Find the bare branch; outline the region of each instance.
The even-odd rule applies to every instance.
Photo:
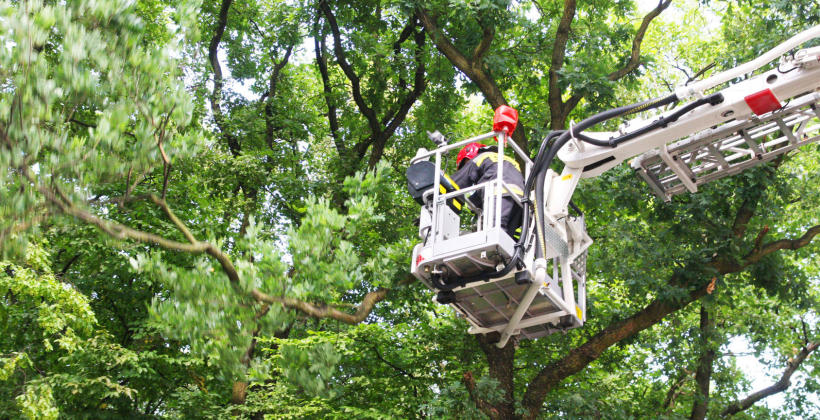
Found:
[[[252,338],[251,342],[246,350],[240,359],[240,362],[246,367],[250,367],[250,361],[252,360],[258,336],[261,330],[261,325],[257,324],[256,328],[252,331]],[[263,317],[268,313],[270,308],[269,304],[263,304],[259,312],[255,314],[254,321],[257,321]]]
[[[705,73],[716,65],[716,64],[715,60],[708,65],[703,68],[687,79],[686,84],[690,83]]]
[[[472,59],[470,60],[473,65],[479,64],[482,62],[483,58],[488,51],[491,45],[494,38],[495,32],[495,28],[492,26],[485,25],[480,22],[479,23],[482,29],[482,38],[479,43],[474,49]]]
[[[374,309],[375,304],[383,300],[387,295],[390,289],[380,288],[374,291],[367,293],[353,315],[339,310],[333,307],[319,304],[314,304],[296,299],[292,298],[269,295],[258,290],[252,290],[252,295],[257,301],[281,305],[286,308],[296,310],[314,318],[320,319],[327,318],[334,319],[352,325],[362,322],[370,313]]]
[[[215,121],[228,145],[231,152],[234,156],[238,156],[241,151],[240,144],[236,138],[225,125],[224,117],[221,106],[223,83],[223,77],[221,68],[218,57],[218,48],[225,30],[227,23],[227,18],[232,0],[222,0],[219,14],[217,18],[217,25],[214,31],[214,34],[209,44],[208,53],[209,60],[214,74],[214,81],[212,93],[210,99],[212,113]]]
[[[383,357],[376,344],[372,343],[365,339],[361,339],[370,345],[376,355],[377,358],[385,364],[393,369],[402,375],[412,379],[418,379],[416,376],[409,372],[405,369],[389,361]]]
[[[423,31],[420,31],[414,35],[416,45],[415,58],[416,66],[414,77],[413,88],[404,98],[401,102],[399,109],[394,114],[389,116],[390,120],[385,129],[375,140],[371,153],[369,164],[371,168],[375,167],[382,155],[386,142],[399,126],[405,119],[412,106],[418,99],[421,95],[426,87],[426,80],[425,75],[426,69],[423,55],[424,45],[426,37]]]
[[[158,197],[153,194],[149,196],[152,202],[158,206],[164,211],[167,216],[174,224],[183,234],[189,242],[193,244],[198,242],[187,227],[175,214],[170,208],[165,200]]]
[[[482,412],[491,418],[497,418],[500,414],[496,408],[485,400],[476,395],[475,391],[476,383],[471,371],[466,371],[462,377],[462,382],[465,386],[471,399]]]
[[[38,213],[33,217],[21,223],[13,225],[1,231],[0,232],[0,244],[4,243],[10,236],[18,233],[23,232],[43,222],[49,218],[51,214],[46,211]]]
[[[117,239],[129,239],[147,243],[153,243],[165,249],[196,254],[205,253],[213,257],[219,262],[234,288],[238,288],[240,279],[236,270],[229,257],[219,249],[211,243],[195,241],[191,243],[184,243],[172,240],[150,233],[136,230],[121,224],[102,219],[81,208],[76,207],[60,189],[55,187],[50,188],[38,186],[40,193],[52,204],[64,214],[72,216],[86,223],[96,227],[107,234]],[[173,216],[172,221],[179,226],[185,227],[168,209],[169,218]],[[34,179],[30,172],[24,169],[23,174],[31,180]],[[185,228],[183,232],[188,239],[194,237]]]
[[[563,67],[566,54],[566,47],[569,39],[571,24],[574,19],[576,11],[576,0],[565,0],[563,13],[557,27],[555,38],[553,45],[551,60],[548,74],[549,78],[548,87],[548,103],[551,117],[550,128],[555,129],[563,128],[567,116],[571,110],[566,107],[562,100],[562,92],[559,86],[559,72]]]
[[[671,4],[672,0],[661,0],[655,9],[654,9],[645,16],[633,40],[630,58],[626,64],[622,68],[610,73],[607,77],[610,81],[615,81],[623,77],[633,71],[640,63],[640,52],[641,44],[651,22],[655,18],[663,12]]]
[[[471,63],[452,43],[442,32],[439,28],[434,17],[430,16],[428,12],[422,8],[417,8],[416,13],[428,33],[438,49],[453,65],[473,80],[473,71]]]
[[[330,27],[334,42],[334,51],[337,61],[343,72],[350,82],[353,98],[359,110],[365,117],[371,130],[371,137],[382,131],[377,117],[375,111],[366,104],[361,93],[360,79],[346,58],[346,53],[341,43],[341,34],[336,20],[326,0],[319,1],[319,7],[324,14]]]
[[[711,342],[714,334],[714,327],[715,321],[713,315],[709,313],[709,309],[701,302],[700,315],[700,342],[701,352],[698,359],[695,376],[695,385],[696,393],[693,400],[690,420],[702,420],[706,417],[709,401],[711,378],[713,371],[713,366],[717,353]]]
[[[281,305],[286,308],[296,310],[314,318],[320,319],[327,318],[334,319],[349,324],[356,324],[362,322],[370,313],[374,309],[375,304],[383,300],[392,289],[383,288],[379,288],[366,294],[353,315],[333,307],[322,304],[315,304],[291,298],[276,296],[272,296],[258,290],[252,290],[252,295],[257,301]],[[415,280],[412,276],[408,276],[396,284],[396,288],[413,283]]]
[[[759,251],[760,248],[763,240],[768,233],[769,232],[769,228],[768,226],[764,226],[764,228],[759,231],[757,236],[754,242],[754,244],[751,252],[755,252]]]
[[[663,404],[662,405],[662,411],[667,414],[673,406],[674,402],[678,395],[680,395],[679,389],[684,385],[687,378],[691,377],[692,372],[689,371],[683,368],[668,390]]]
[[[478,86],[487,102],[494,108],[508,104],[503,93],[487,70],[482,59],[490,45],[492,38],[487,31],[493,31],[485,27],[484,36],[474,52],[473,60],[468,59],[448,38],[439,27],[434,16],[422,7],[416,8],[416,14],[436,47],[456,68]],[[518,129],[513,134],[513,140],[525,151],[529,150],[526,137],[523,129]]]
[[[762,245],[759,250],[754,250],[745,256],[743,259],[742,269],[759,261],[764,257],[776,251],[785,249],[790,250],[796,250],[804,247],[810,244],[815,236],[820,235],[820,225],[816,225],[809,229],[800,237],[796,239],[783,239],[775,241]]]
[[[274,66],[269,81],[269,89],[265,98],[260,98],[260,100],[265,102],[264,109],[265,113],[266,133],[265,131],[266,143],[270,149],[273,147],[274,128],[273,109],[273,105],[281,72],[287,64],[294,48],[293,44],[287,46],[285,53],[283,58],[277,62],[275,59],[272,59]]]
[[[732,403],[721,413],[721,417],[728,417],[747,409],[761,400],[778,393],[785,391],[791,384],[790,379],[793,374],[808,357],[813,352],[820,346],[820,343],[810,343],[805,347],[793,358],[788,360],[786,369],[782,374],[780,379],[773,385],[755,392],[743,399]]]
[[[336,112],[336,107],[332,99],[332,91],[327,64],[327,59],[325,55],[325,36],[321,32],[318,13],[314,21],[314,47],[316,58],[317,66],[321,75],[324,97],[328,111],[327,113],[330,132],[339,155],[342,156],[346,153],[346,149],[340,138],[338,119]]]
[[[49,189],[41,187],[40,192],[63,213],[74,217],[88,224],[95,226],[104,232],[117,239],[132,239],[140,242],[153,243],[167,249],[198,254],[206,251],[206,244],[202,243],[184,243],[171,240],[149,233],[135,230],[123,225],[105,220],[65,202],[59,198]]]

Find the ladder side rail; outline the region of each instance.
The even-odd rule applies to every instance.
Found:
[[[810,109],[820,102],[820,93],[812,93],[800,97],[782,109],[764,116],[737,123],[732,123],[703,135],[699,134],[666,147],[675,155],[701,155],[705,147],[712,146],[721,154],[725,152],[733,153],[723,158],[730,165],[726,168],[717,168],[710,164],[702,164],[691,169],[696,176],[695,184],[700,185],[739,173],[749,168],[769,161],[778,156],[820,139],[820,127]],[[662,172],[666,170],[674,171],[675,167],[664,161],[657,151],[651,151],[637,158],[632,165],[649,184],[657,195],[667,200],[673,195],[683,192],[685,186],[675,182],[685,183],[686,178],[675,177],[659,179],[654,182],[651,168],[659,167]],[[748,149],[739,148],[744,144]]]
[[[413,157],[410,161],[411,165],[420,161],[426,160],[438,153],[443,153],[448,152],[454,149],[462,147],[467,144],[474,142],[478,142],[497,136],[496,132],[492,131],[453,143],[445,145],[431,151],[420,153]]]
[[[671,123],[665,128],[655,130],[620,144],[614,148],[586,144],[583,151],[577,148],[565,147],[559,151],[558,156],[568,167],[583,168],[592,164],[599,164],[595,168],[584,171],[583,178],[596,176],[626,160],[661,146],[673,140],[683,138],[700,131],[737,119],[744,119],[753,114],[745,98],[751,94],[767,90],[771,90],[778,99],[785,101],[820,87],[820,65],[806,68],[797,68],[794,72],[782,74],[774,70],[731,86],[721,91],[724,99],[722,103],[715,105],[705,105],[690,112]],[[585,132],[588,136],[604,140],[619,134],[606,132]],[[630,129],[643,127],[652,122],[636,118],[626,124]],[[668,115],[676,110],[672,110],[660,115]]]
[[[494,226],[501,230],[502,210],[503,184],[503,177],[505,157],[504,152],[504,146],[507,141],[507,135],[505,130],[500,137],[500,139],[496,137],[498,145],[497,150],[497,166],[496,181],[494,184],[494,191],[496,210],[494,216]]]
[[[438,214],[439,212],[439,195],[441,171],[440,167],[441,161],[441,153],[438,149],[434,151],[435,155],[435,171],[434,176],[433,197],[432,206],[433,204],[432,215],[432,232],[428,232],[432,235],[430,245],[434,251],[435,250],[436,238],[440,229],[440,222]]]
[[[798,34],[789,39],[755,59],[741,65],[717,74],[701,81],[696,82],[687,86],[683,86],[676,89],[675,93],[678,98],[683,99],[700,94],[704,91],[758,69],[762,67],[786,53],[790,50],[795,48],[808,41],[820,36],[820,24]]]

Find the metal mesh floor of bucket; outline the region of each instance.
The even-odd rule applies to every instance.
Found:
[[[514,278],[511,277],[493,282],[483,283],[473,287],[456,291],[456,306],[477,324],[482,327],[489,328],[507,324],[517,308],[529,285],[519,285],[515,283]],[[522,322],[535,317],[546,315],[560,311],[546,296],[538,293],[523,317]],[[555,331],[554,326],[548,323],[520,329],[521,334],[530,339],[545,336]]]

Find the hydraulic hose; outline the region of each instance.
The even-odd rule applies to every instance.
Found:
[[[650,100],[605,111],[583,120],[573,127],[571,131],[560,132],[559,136],[545,152],[544,143],[536,157],[533,170],[525,185],[524,193],[529,193],[535,180],[535,194],[537,203],[545,203],[543,195],[546,175],[550,165],[560,149],[574,136],[582,141],[601,146],[614,147],[621,143],[653,130],[663,127],[677,120],[683,115],[700,106],[707,104],[716,104],[723,101],[722,95],[714,94],[688,104],[665,118],[660,118],[647,126],[635,131],[607,141],[592,139],[582,134],[584,130],[607,120],[637,112],[656,108],[677,102],[677,96],[673,94],[662,98]],[[546,245],[544,233],[547,225],[542,206],[535,206],[537,243],[542,255],[546,255]],[[522,230],[522,238],[529,233]]]
[[[630,140],[654,130],[665,126],[677,120],[682,116],[694,109],[706,104],[716,105],[723,101],[723,97],[721,93],[716,93],[703,98],[699,99],[684,106],[668,116],[659,118],[648,125],[636,130],[618,137],[607,140],[600,140],[591,138],[581,133],[574,133],[575,137],[584,142],[598,146],[605,147],[614,147],[623,142]]]
[[[550,132],[542,142],[535,159],[532,170],[525,182],[521,234],[516,244],[514,253],[501,270],[460,278],[454,282],[443,282],[439,276],[432,276],[431,281],[436,288],[443,291],[449,291],[477,281],[486,281],[505,276],[520,263],[529,232],[531,220],[534,216],[536,228],[536,258],[543,258],[546,254],[546,243],[544,233],[546,226],[546,220],[543,211],[545,181],[547,172],[558,151],[574,137],[589,144],[605,147],[613,147],[651,131],[665,126],[677,120],[683,115],[698,107],[707,104],[715,105],[723,101],[723,96],[718,93],[692,102],[666,117],[662,117],[648,125],[632,132],[605,141],[591,138],[583,134],[583,131],[602,122],[634,113],[656,108],[677,102],[679,98],[673,94],[665,97],[645,101],[605,111],[583,120],[572,127],[571,131],[559,130]],[[535,200],[533,204],[529,199],[529,194],[532,190],[535,185]]]
[[[512,269],[518,265],[523,255],[523,249],[526,245],[526,241],[530,227],[530,222],[533,217],[533,207],[538,207],[530,201],[528,191],[532,190],[532,183],[536,178],[532,176],[535,169],[533,165],[533,171],[528,178],[524,189],[525,195],[522,202],[523,206],[521,233],[515,247],[514,253],[506,263],[502,270],[480,274],[468,277],[461,277],[457,281],[445,283],[438,278],[434,277],[431,278],[432,283],[438,290],[449,291],[467,284],[479,281],[487,281],[507,275]],[[537,155],[542,155],[549,146],[551,141],[560,135],[564,133],[564,130],[550,132],[542,142]],[[542,251],[536,243],[536,257],[543,256]],[[535,221],[536,227],[540,224],[536,219]]]

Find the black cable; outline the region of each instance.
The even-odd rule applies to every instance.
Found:
[[[588,137],[581,134],[584,130],[607,120],[641,110],[656,108],[677,101],[677,97],[673,94],[663,98],[617,108],[612,110],[605,111],[583,120],[573,127],[572,134],[583,141],[584,139],[577,136]],[[689,104],[665,118],[662,117],[643,128],[603,143],[607,146],[614,147],[621,143],[653,130],[663,127],[677,120],[683,115],[700,106],[707,104],[715,105],[723,101],[723,94],[717,93],[704,98],[700,99]],[[543,157],[537,156],[537,170],[532,175],[537,177],[536,188],[536,201],[543,204],[543,183],[549,166],[559,150],[572,138],[569,132],[565,132],[555,141]],[[539,226],[539,230],[537,239],[542,245],[544,241],[543,230],[547,228],[543,213],[543,206],[536,206],[536,219],[540,221],[543,226]],[[526,186],[531,186],[532,182],[529,178]],[[525,193],[531,190],[525,187]],[[526,233],[522,229],[522,236]]]
[[[543,195],[546,173],[559,150],[573,137],[590,144],[605,147],[615,147],[619,144],[649,132],[666,126],[692,110],[706,104],[714,105],[723,102],[723,97],[719,92],[688,104],[666,117],[662,117],[648,125],[632,132],[604,141],[591,138],[583,134],[584,130],[607,120],[675,103],[679,100],[674,94],[661,98],[649,100],[605,111],[585,119],[572,127],[571,131],[563,130],[552,131],[544,138],[534,161],[533,168],[525,183],[521,234],[515,246],[515,252],[501,270],[468,277],[463,277],[452,283],[443,283],[439,276],[431,276],[432,283],[438,290],[449,291],[477,281],[486,281],[504,276],[519,264],[529,231],[530,213],[534,210],[536,228],[540,228],[536,240],[536,259],[545,255],[545,241],[543,232],[547,225],[543,212],[544,199]],[[529,200],[529,194],[532,189],[535,183],[536,200],[534,207]],[[584,214],[570,201],[571,207],[580,214]]]
[[[583,216],[584,214],[578,206],[571,200],[569,201],[569,205],[578,215],[579,216]]]

